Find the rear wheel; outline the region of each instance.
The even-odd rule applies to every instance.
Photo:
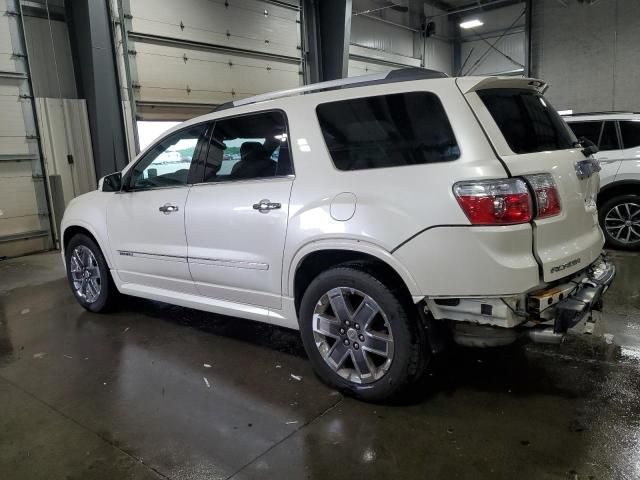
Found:
[[[336,267],[322,273],[310,284],[302,299],[299,318],[301,334],[306,351],[316,371],[323,381],[343,392],[368,401],[381,401],[394,396],[419,377],[424,370],[428,354],[423,335],[417,331],[420,324],[412,315],[414,305],[408,305],[400,293],[391,288],[373,272],[360,265],[347,265]]]
[[[599,216],[600,223],[606,239],[607,243],[614,248],[630,250],[640,248],[640,196],[636,195],[622,195],[611,199],[605,202],[600,209]]]
[[[100,249],[90,237],[82,234],[76,234],[69,242],[66,248],[66,265],[68,281],[76,299],[86,309],[93,312],[100,312],[106,310],[113,302],[114,297],[118,294],[115,286],[112,282],[108,266]]]

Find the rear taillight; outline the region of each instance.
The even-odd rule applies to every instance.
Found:
[[[532,217],[532,204],[528,188],[523,180],[515,178],[508,179],[469,181],[455,183],[453,190],[458,202],[473,225],[509,225],[529,222]]]
[[[537,213],[536,218],[545,218],[557,215],[561,212],[560,198],[553,177],[549,174],[541,174],[529,175],[525,177],[535,194],[536,200]]]

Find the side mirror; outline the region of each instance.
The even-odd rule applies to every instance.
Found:
[[[101,186],[101,191],[106,192],[116,192],[121,191],[122,187],[122,172],[117,172],[106,176],[102,178],[100,182]]]

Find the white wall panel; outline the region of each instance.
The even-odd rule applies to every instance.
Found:
[[[67,27],[65,23],[60,21],[53,21],[49,23],[47,19],[25,16],[25,34],[27,39],[34,92],[36,97],[52,97],[77,98],[76,82]]]
[[[136,100],[148,102],[177,102],[218,104],[273,90],[297,87],[301,82],[298,65],[276,62],[264,59],[193,50],[149,44],[136,43],[135,63],[140,87],[136,89]]]
[[[96,176],[85,99],[73,99],[37,98],[36,103],[37,108],[45,160],[49,175],[59,175],[62,183],[62,193],[65,207],[74,197],[96,189]],[[68,153],[74,156],[74,164],[69,164],[67,158]],[[62,218],[56,218],[58,224]]]
[[[400,68],[407,67],[419,67],[421,63],[419,59],[404,56],[390,52],[372,49],[350,44],[349,53],[350,55],[348,67],[348,77],[382,72],[386,72]]]
[[[436,38],[428,38],[425,45],[425,59],[424,64],[425,68],[441,71],[447,74],[452,74],[453,58],[453,47],[450,42]]]
[[[293,10],[254,0],[233,0],[227,8],[224,1],[206,0],[185,0],[178,2],[163,0],[131,0],[132,31],[180,39],[214,44],[294,57],[299,57],[299,30],[297,22],[298,13]]]
[[[414,57],[414,32],[400,27],[388,24],[363,16],[353,16],[351,26],[351,43],[356,45],[409,57]]]

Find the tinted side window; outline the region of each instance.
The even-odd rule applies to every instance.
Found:
[[[573,147],[574,141],[570,130],[548,101],[541,95],[534,91],[522,89],[485,89],[478,92],[479,96],[492,116],[512,151],[519,154],[530,153],[552,150],[568,149]]]
[[[584,137],[591,141],[596,145],[598,145],[599,140],[603,122],[599,121],[585,121],[583,122],[569,122],[568,124],[578,139]]]
[[[324,138],[331,156],[336,167],[341,170],[354,170],[422,164],[454,160],[459,157],[460,152],[448,119],[440,101],[436,95],[425,92],[415,92],[353,99],[322,104],[317,107],[317,115]]]
[[[264,178],[289,175],[293,173],[293,168],[288,143],[288,136],[286,120],[282,112],[273,111],[240,116],[216,121],[207,154],[204,182],[217,182],[246,179]]]
[[[187,185],[188,176],[198,143],[202,139],[207,128],[206,123],[193,126],[170,135],[159,142],[134,166],[130,178],[129,187],[137,190]]]
[[[599,149],[602,151],[619,149],[617,134],[615,125],[615,121],[605,121],[599,146]]]
[[[640,121],[620,121],[619,123],[621,131],[623,146],[623,148],[631,148],[635,147],[640,146]]]

